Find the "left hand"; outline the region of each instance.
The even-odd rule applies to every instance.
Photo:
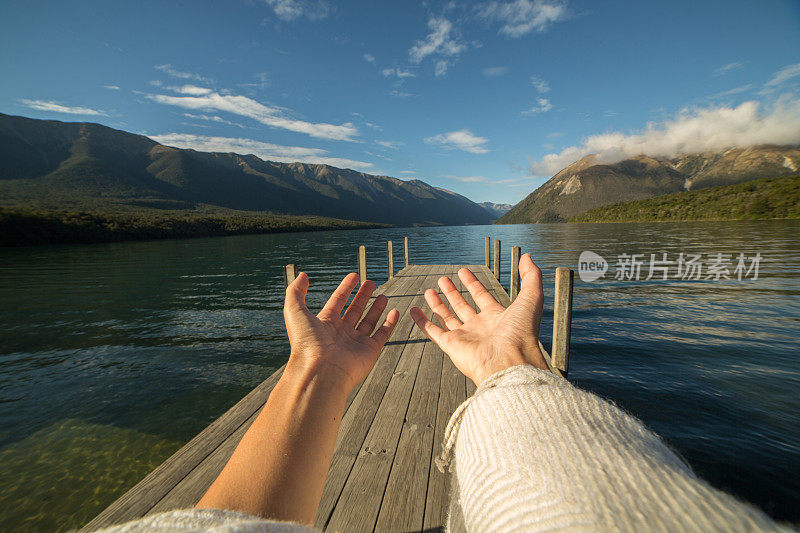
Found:
[[[284,308],[284,317],[291,346],[290,364],[315,372],[321,372],[343,382],[348,392],[368,375],[375,363],[382,348],[388,339],[399,319],[399,311],[392,309],[381,326],[373,333],[376,325],[388,303],[386,296],[379,294],[365,315],[364,312],[376,285],[371,281],[365,281],[342,316],[342,311],[352,291],[359,283],[359,276],[354,273],[348,274],[333,293],[319,314],[315,316],[306,308],[305,299],[309,285],[308,275],[302,273],[287,287]]]

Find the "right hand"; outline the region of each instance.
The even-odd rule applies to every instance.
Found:
[[[463,268],[457,274],[480,309],[477,313],[465,300],[450,279],[446,277],[440,278],[438,284],[457,316],[452,315],[436,290],[430,289],[425,292],[425,300],[443,325],[444,329],[431,322],[419,307],[411,307],[411,315],[418,327],[449,356],[456,367],[477,385],[493,374],[512,366],[527,364],[543,369],[547,366],[539,348],[538,334],[542,315],[543,299],[541,271],[533,262],[529,254],[524,254],[520,260],[521,291],[509,308],[502,307],[469,269]]]

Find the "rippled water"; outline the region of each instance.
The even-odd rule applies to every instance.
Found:
[[[546,346],[550,339],[553,268],[576,265],[580,251],[591,250],[609,259],[613,270],[603,279],[589,284],[576,279],[570,377],[575,383],[609,398],[641,418],[687,458],[699,474],[785,520],[800,521],[800,340],[800,223],[792,221],[663,224],[549,225],[419,228],[312,233],[0,250],[0,529],[64,530],[86,522],[281,365],[289,354],[281,317],[282,264],[293,262],[311,275],[310,307],[318,307],[343,274],[355,268],[357,245],[367,245],[370,277],[381,283],[386,277],[385,240],[395,240],[395,265],[402,263],[402,236],[410,237],[412,263],[482,263],[484,234],[503,240],[503,270],[507,273],[512,244],[531,252],[545,273],[546,308],[542,331]],[[619,253],[666,253],[674,260],[681,253],[762,255],[758,281],[614,280],[613,265]]]

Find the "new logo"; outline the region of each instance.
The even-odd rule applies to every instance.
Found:
[[[602,277],[608,271],[608,264],[603,257],[591,251],[583,251],[579,257],[579,266],[578,270],[580,279],[585,282],[592,282]]]

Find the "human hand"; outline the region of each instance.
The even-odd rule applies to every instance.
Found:
[[[342,311],[352,290],[358,285],[359,277],[354,273],[348,274],[333,293],[319,314],[315,316],[306,308],[305,299],[309,285],[308,275],[302,273],[287,287],[284,308],[284,317],[291,346],[290,364],[315,373],[331,376],[345,385],[348,393],[357,384],[366,377],[374,365],[382,348],[398,321],[399,311],[392,309],[381,326],[372,333],[388,302],[387,296],[379,295],[364,315],[365,308],[375,288],[375,284],[369,280],[364,283],[343,315]]]
[[[411,315],[418,327],[450,357],[456,367],[477,385],[491,375],[514,365],[530,364],[539,368],[548,369],[540,350],[538,337],[543,305],[541,271],[533,262],[529,254],[524,254],[520,260],[521,291],[515,301],[507,308],[498,303],[471,271],[465,268],[459,270],[458,275],[481,310],[477,313],[465,300],[449,278],[443,277],[439,279],[439,286],[458,317],[450,312],[435,290],[429,289],[425,294],[426,302],[443,325],[444,329],[431,322],[419,307],[411,307]]]

